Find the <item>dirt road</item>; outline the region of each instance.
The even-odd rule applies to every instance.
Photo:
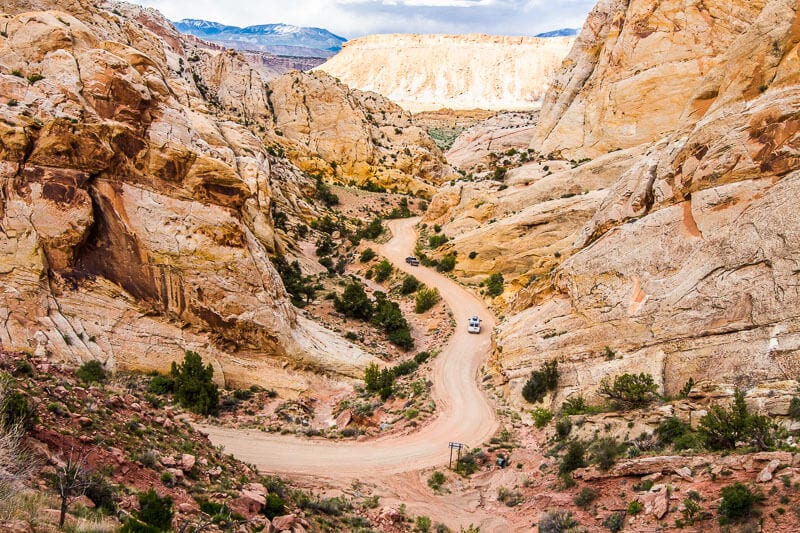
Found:
[[[448,344],[434,361],[432,395],[436,402],[438,415],[415,433],[379,437],[362,441],[335,442],[269,434],[256,431],[201,426],[215,445],[223,445],[226,451],[266,472],[306,475],[340,481],[344,478],[379,479],[389,474],[412,471],[448,463],[448,441],[464,442],[468,447],[480,445],[494,434],[498,427],[494,411],[477,383],[479,370],[489,355],[491,332],[495,324],[493,317],[480,300],[451,280],[427,268],[407,265],[403,259],[413,251],[416,238],[414,225],[419,219],[404,219],[388,222],[394,237],[381,248],[381,253],[399,269],[414,275],[429,286],[438,288],[457,321],[455,332]],[[484,321],[481,335],[468,334],[466,321],[470,315],[478,315]]]

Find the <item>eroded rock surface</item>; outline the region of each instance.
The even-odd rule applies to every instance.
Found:
[[[255,125],[272,123],[266,86],[236,53],[199,49],[195,41],[184,40],[159,13],[125,4],[109,4],[108,11],[88,2],[21,2],[9,7],[0,20],[5,32],[0,37],[0,288],[0,341],[6,347],[26,349],[77,362],[98,358],[110,367],[165,370],[189,348],[210,359],[222,380],[302,391],[306,380],[292,368],[313,368],[357,377],[370,359],[365,353],[301,317],[291,304],[269,257],[291,244],[285,234],[275,230],[271,215],[276,208],[296,220],[315,212],[306,199],[314,183],[287,162],[269,155]]]

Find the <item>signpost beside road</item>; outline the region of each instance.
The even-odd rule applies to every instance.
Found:
[[[465,448],[465,444],[456,442],[449,442],[450,454],[450,458],[448,468],[452,468],[452,453],[455,448],[457,451],[457,467],[459,463],[461,456],[461,449]]]

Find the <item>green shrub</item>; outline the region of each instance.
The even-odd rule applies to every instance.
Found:
[[[323,181],[321,177],[317,177],[316,180],[316,197],[322,201],[327,207],[331,207],[339,204],[339,199],[337,195],[331,191],[329,186],[325,183]]]
[[[6,392],[5,395],[0,397],[0,429],[4,428],[9,429],[14,426],[19,426],[26,431],[32,428],[37,421],[37,417],[35,409],[26,396],[18,391],[15,390],[10,392]]]
[[[493,273],[488,279],[486,283],[487,291],[488,295],[492,297],[496,297],[503,293],[504,289],[504,278],[502,273]]]
[[[411,294],[417,291],[421,284],[417,278],[412,275],[406,275],[404,279],[401,287],[400,292],[405,295]]]
[[[441,490],[441,486],[446,482],[446,477],[441,471],[435,470],[428,479],[427,483],[430,488],[437,492]]]
[[[793,397],[790,402],[789,411],[789,417],[793,420],[800,420],[800,397]]]
[[[90,360],[80,366],[75,375],[82,381],[86,383],[105,382],[107,377],[105,369],[102,363],[96,360]]]
[[[691,431],[691,426],[685,422],[676,417],[671,417],[662,421],[656,429],[655,433],[662,444],[671,444]]]
[[[448,242],[448,237],[443,234],[438,235],[434,235],[430,236],[428,240],[428,244],[429,248],[434,249],[439,247]]]
[[[426,312],[442,299],[437,288],[423,288],[418,291],[415,298],[415,313],[420,314]]]
[[[635,516],[641,513],[643,509],[643,505],[637,500],[633,500],[628,503],[627,510],[627,514],[631,516]]]
[[[213,381],[213,369],[211,365],[203,366],[201,357],[198,353],[186,350],[184,362],[179,365],[172,362],[171,375],[174,381],[175,400],[184,407],[196,413],[204,415],[214,414],[218,411],[219,393],[217,385]]]
[[[383,400],[391,395],[395,377],[393,372],[387,368],[379,369],[375,363],[371,363],[365,370],[365,387],[368,392],[378,392]]]
[[[544,398],[548,391],[552,391],[557,388],[558,378],[557,361],[548,361],[539,370],[533,371],[530,377],[522,389],[522,395],[525,400],[531,403],[536,403],[540,401]]]
[[[30,85],[32,85],[38,81],[39,81],[45,78],[40,73],[35,73],[28,76],[27,79]]]
[[[456,256],[453,252],[444,256],[436,267],[438,272],[451,272],[455,268],[456,262]]]
[[[694,380],[691,376],[679,392],[678,397],[681,398],[687,398],[689,394],[693,388],[695,384]]]
[[[584,487],[577,496],[576,495],[573,501],[579,507],[585,510],[596,500],[599,494],[596,490],[590,487]]]
[[[586,448],[584,444],[579,441],[570,442],[566,452],[559,465],[559,474],[566,474],[571,472],[578,468],[586,467],[585,454]]]
[[[553,413],[547,409],[541,408],[536,408],[532,411],[532,415],[534,420],[535,427],[540,428],[544,427],[551,421],[553,417]]]
[[[377,254],[376,253],[372,248],[366,248],[360,255],[360,259],[359,257],[360,262],[364,263],[368,262],[374,258],[375,258]]]
[[[408,360],[410,361],[405,361],[397,365],[393,368],[394,377],[398,377],[411,374],[417,370],[418,364],[413,360]]]
[[[623,407],[628,408],[634,408],[643,407],[657,398],[657,386],[654,381],[652,375],[643,373],[638,374],[628,374],[627,373],[615,377],[612,385],[607,377],[602,379],[597,393],[606,397]]]
[[[281,496],[275,492],[271,492],[267,495],[266,504],[263,512],[270,520],[285,513],[285,502]]]
[[[582,395],[567,398],[561,405],[561,413],[564,415],[576,415],[585,413],[589,410],[589,406]]]
[[[571,432],[572,424],[569,418],[564,417],[559,419],[556,423],[555,427],[556,431],[556,436],[561,440],[565,439]]]
[[[168,496],[160,498],[156,492],[151,488],[145,493],[140,494],[138,498],[140,507],[139,510],[134,512],[121,531],[125,533],[158,533],[171,530],[173,513],[172,508],[172,499]]]
[[[609,470],[614,464],[618,456],[625,450],[625,446],[619,443],[616,439],[609,437],[604,437],[594,442],[592,446],[592,457],[597,463],[599,468],[604,471]]]
[[[292,303],[297,307],[302,307],[311,302],[316,292],[311,278],[303,275],[299,262],[296,260],[289,264],[283,256],[277,256],[272,258],[272,262],[278,272],[287,291],[290,294]]]
[[[718,509],[719,521],[723,524],[739,521],[750,517],[757,499],[750,488],[740,482],[734,484],[723,488],[720,493],[721,499]]]
[[[415,522],[415,526],[414,531],[422,533],[428,533],[432,525],[431,519],[426,516],[418,516]]]
[[[153,377],[148,385],[148,392],[155,394],[162,395],[174,392],[174,379],[160,374]]]
[[[410,332],[410,328],[407,321],[403,316],[398,304],[387,299],[384,293],[378,292],[376,295],[376,299],[372,321],[376,325],[381,326],[384,330],[390,342],[406,350],[411,349],[414,344],[414,340]]]
[[[85,495],[94,503],[95,508],[109,514],[115,513],[117,509],[117,488],[112,484],[101,474],[95,473],[90,477],[87,485]]]
[[[381,218],[373,219],[367,227],[360,231],[360,235],[364,238],[370,240],[375,240],[383,233],[384,229]]]
[[[726,409],[717,404],[711,406],[707,414],[701,419],[698,429],[699,437],[708,448],[715,450],[734,449],[738,441],[746,441],[762,451],[773,444],[769,418],[763,416],[750,413],[746,404],[744,394],[741,390],[735,390],[733,405]]]
[[[341,298],[337,295],[334,300],[334,307],[336,311],[345,315],[346,317],[367,320],[371,319],[374,312],[373,304],[366,293],[363,286],[359,282],[355,281],[346,286],[343,294]]]
[[[378,282],[383,282],[387,280],[391,275],[394,269],[390,262],[384,258],[379,264],[375,266],[374,270],[375,274],[375,280]]]
[[[424,364],[431,356],[430,352],[424,351],[415,355],[414,360],[418,365]]]
[[[615,512],[610,515],[603,521],[603,525],[607,528],[613,533],[621,531],[624,526],[624,514]]]
[[[579,523],[574,518],[571,512],[563,510],[551,510],[543,513],[539,520],[538,527],[539,533],[565,533],[571,529],[579,527]]]

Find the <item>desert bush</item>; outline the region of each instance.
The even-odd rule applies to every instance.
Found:
[[[359,232],[362,237],[369,240],[375,240],[383,233],[384,229],[381,218],[376,218],[371,221],[366,227]]]
[[[316,197],[324,203],[327,207],[331,207],[339,204],[339,199],[337,195],[331,191],[329,186],[323,181],[321,177],[316,177]]]
[[[85,495],[95,504],[95,508],[109,514],[115,513],[117,509],[117,488],[111,483],[101,473],[94,473],[89,478],[89,482],[86,488]]]
[[[616,463],[616,458],[625,450],[625,446],[612,437],[605,437],[595,441],[592,445],[592,459],[597,462],[599,468],[604,471],[608,470]]]
[[[563,456],[559,465],[559,474],[566,474],[578,469],[586,466],[585,455],[586,447],[581,441],[571,441],[568,446],[567,451],[564,456]]]
[[[146,492],[139,495],[139,511],[134,511],[121,530],[124,533],[157,533],[171,530],[173,513],[172,508],[172,500],[169,496],[159,497],[157,493],[151,488]]]
[[[360,255],[360,259],[359,257],[360,262],[364,263],[368,262],[374,258],[375,258],[377,254],[376,253],[372,248],[366,248]]]
[[[158,374],[160,375],[153,376],[148,386],[148,392],[161,395],[171,393],[174,391],[174,380],[170,377]]]
[[[536,408],[531,413],[533,418],[535,427],[540,428],[544,427],[551,421],[553,417],[553,413],[546,409],[540,408]]]
[[[391,275],[394,269],[390,262],[385,259],[376,265],[374,270],[375,274],[375,280],[378,282],[383,282],[387,280]]]
[[[345,315],[346,317],[364,320],[370,320],[374,312],[373,304],[366,293],[362,284],[356,281],[347,285],[341,298],[337,295],[334,299],[334,307],[336,311]]]
[[[415,523],[414,531],[421,533],[428,533],[432,525],[432,522],[430,518],[426,516],[417,516]]]
[[[641,513],[643,509],[643,505],[637,500],[633,500],[628,503],[627,510],[627,514],[631,516],[635,516]]]
[[[37,417],[35,409],[26,396],[17,390],[11,390],[10,380],[6,383],[0,383],[0,429],[11,431],[18,427],[24,432],[30,430],[37,421]]]
[[[411,294],[417,291],[421,284],[417,278],[412,275],[406,275],[404,279],[401,287],[400,292],[405,295]]]
[[[538,523],[538,529],[539,533],[564,533],[575,528],[579,527],[579,523],[574,518],[571,512],[563,510],[550,510],[542,514]]]
[[[638,374],[628,374],[627,373],[615,377],[612,384],[607,376],[602,379],[597,393],[608,398],[622,407],[629,408],[635,408],[642,407],[646,405],[657,398],[657,387],[651,374],[642,373]]]
[[[488,295],[492,297],[496,297],[503,293],[504,289],[504,278],[502,273],[492,273],[486,283],[487,291]]]
[[[562,439],[566,438],[570,433],[572,428],[572,424],[569,418],[563,417],[558,420],[555,425],[556,433],[557,438]]]
[[[585,487],[581,489],[578,495],[576,495],[573,501],[579,507],[585,510],[596,500],[599,494],[596,490],[590,487]]]
[[[271,492],[267,495],[266,504],[263,512],[270,520],[285,513],[285,502],[281,496],[275,492]]]
[[[497,500],[509,507],[513,507],[517,505],[523,501],[523,496],[520,491],[513,489],[509,489],[502,486],[498,488],[498,493]]]
[[[418,314],[424,313],[433,307],[441,298],[438,289],[434,288],[427,289],[426,287],[418,291],[415,300],[415,312]]]
[[[540,369],[533,371],[530,377],[522,389],[522,395],[525,400],[531,403],[536,403],[542,400],[548,392],[557,389],[558,377],[557,361],[548,361]]]
[[[616,512],[611,514],[603,521],[603,525],[607,528],[613,533],[615,533],[622,530],[624,526],[624,514],[622,513]]]
[[[721,524],[726,524],[746,519],[750,517],[754,511],[753,507],[757,501],[757,496],[751,491],[749,487],[740,482],[736,482],[735,484],[722,488],[720,493],[721,499],[718,509],[719,520]]]
[[[688,433],[692,431],[690,425],[676,417],[671,417],[662,421],[658,426],[655,431],[660,443],[665,444],[671,444]]]
[[[437,271],[442,272],[451,272],[455,268],[456,262],[456,254],[451,253],[444,256],[436,267]]]
[[[437,492],[441,490],[442,485],[446,482],[446,476],[442,472],[438,471],[434,471],[428,479],[427,483],[430,488]]]
[[[424,364],[431,356],[431,354],[427,351],[423,351],[415,355],[414,360],[418,365]]]
[[[76,372],[76,376],[82,381],[86,383],[105,382],[107,377],[105,369],[101,362],[96,360],[90,360],[80,366]]]
[[[789,417],[793,420],[800,420],[800,397],[793,397],[790,402],[789,411]]]
[[[745,441],[762,451],[773,444],[770,421],[767,417],[750,413],[746,404],[744,394],[741,390],[735,390],[733,403],[728,409],[716,404],[712,405],[706,415],[701,419],[698,429],[698,434],[701,440],[708,448],[715,450],[734,449],[739,441]]]
[[[290,263],[282,256],[277,256],[272,258],[272,262],[278,272],[287,291],[291,297],[292,304],[298,307],[302,307],[309,303],[313,299],[316,292],[311,278],[307,276],[303,276],[299,262],[296,260]]]
[[[448,242],[448,237],[443,234],[431,235],[428,240],[428,244],[429,248],[434,249],[439,247]]]
[[[582,395],[567,398],[561,405],[561,413],[564,415],[574,415],[583,414],[591,411],[592,408],[590,407]]]
[[[198,353],[187,350],[183,362],[179,365],[173,361],[171,371],[171,376],[174,381],[174,389],[175,399],[179,404],[193,412],[204,415],[214,414],[218,411],[219,397],[218,387],[213,381],[213,368],[210,364],[204,367],[201,357]]]

